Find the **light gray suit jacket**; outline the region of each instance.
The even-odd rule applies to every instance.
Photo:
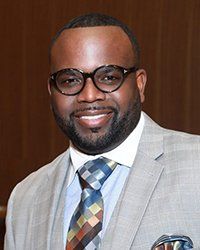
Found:
[[[193,241],[195,249],[200,249],[200,137],[178,132],[167,130],[160,127],[145,115],[145,125],[135,160],[127,181],[124,187],[109,224],[101,247],[102,250],[126,250],[130,249],[139,250],[149,250],[155,241],[162,235],[167,233],[176,234],[182,234],[190,237]],[[7,217],[6,221],[7,225],[4,250],[64,250],[63,225],[66,179],[69,162],[69,153],[66,151],[49,164],[33,173],[15,187],[12,193],[9,201]]]

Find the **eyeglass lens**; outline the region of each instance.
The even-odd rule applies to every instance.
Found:
[[[73,94],[79,91],[82,87],[84,83],[84,79],[82,73],[77,70],[70,69],[66,69],[66,70],[59,72],[56,78],[56,82],[57,86],[61,92],[65,93],[66,94]]]

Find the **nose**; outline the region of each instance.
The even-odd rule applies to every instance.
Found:
[[[91,103],[97,101],[106,99],[105,98],[105,93],[104,93],[98,89],[96,87],[94,84],[92,79],[91,78],[87,78],[85,85],[82,91],[78,94],[77,98],[78,102],[86,102]]]

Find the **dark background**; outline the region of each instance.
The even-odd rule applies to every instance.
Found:
[[[47,89],[47,80],[49,72],[48,57],[48,48],[51,39],[59,28],[75,16],[90,12],[102,12],[120,19],[131,27],[138,38],[141,48],[142,66],[148,72],[148,82],[144,110],[162,126],[192,133],[200,133],[200,118],[199,114],[200,104],[200,4],[200,0],[148,0],[144,1],[138,0],[60,0],[21,0],[15,1],[7,0],[0,2],[0,49],[0,77],[1,81],[0,98],[0,110],[1,114],[0,125],[0,206],[5,206],[10,193],[14,186],[26,176],[54,158],[68,146],[68,140],[64,137],[56,126],[50,110]],[[0,234],[3,235],[3,219],[0,218]]]

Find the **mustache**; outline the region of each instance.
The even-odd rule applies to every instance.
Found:
[[[87,111],[102,110],[110,110],[114,112],[115,113],[119,112],[118,111],[117,108],[116,108],[112,106],[87,106],[89,107],[85,107],[74,110],[70,115],[70,117],[75,116],[77,113]]]

